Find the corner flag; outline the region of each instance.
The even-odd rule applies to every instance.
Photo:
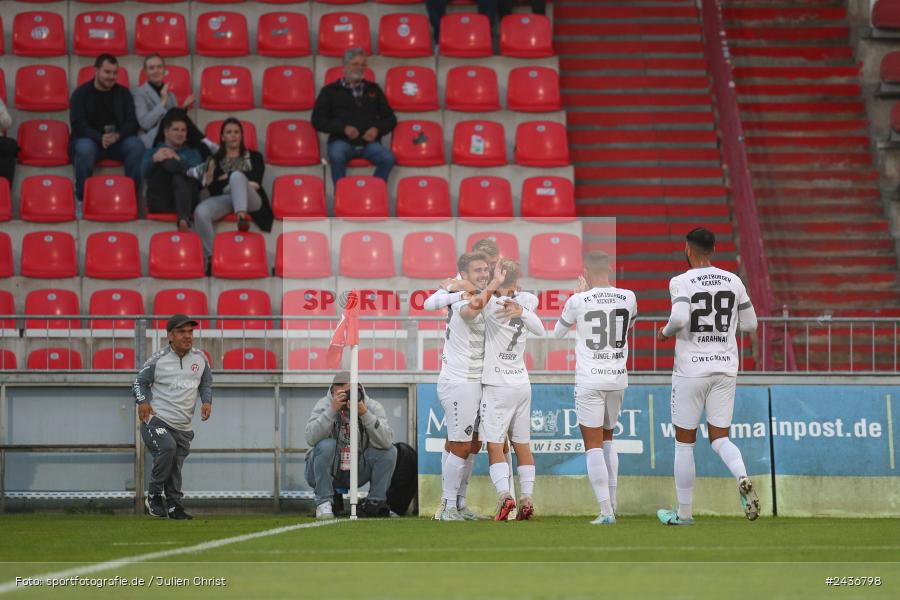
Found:
[[[326,363],[329,369],[340,369],[344,346],[355,346],[359,344],[359,293],[355,290],[351,290],[346,297],[346,302],[341,319],[335,330],[327,352]]]

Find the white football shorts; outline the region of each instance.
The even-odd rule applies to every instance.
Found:
[[[530,443],[531,431],[531,400],[532,390],[530,384],[500,386],[485,385],[482,396],[480,430],[479,436],[482,441],[494,443],[503,443],[508,431],[510,440],[515,443]]]
[[[704,410],[706,414],[706,421],[713,426],[724,428],[730,427],[732,423],[737,377],[720,374],[696,378],[673,376],[671,402],[672,424],[684,429],[695,429],[699,426]]]
[[[478,430],[479,410],[482,399],[482,385],[480,381],[439,381],[437,385],[437,391],[439,399],[444,411],[448,440],[452,442],[462,442],[471,441]]]
[[[576,414],[579,425],[592,428],[603,428],[609,430],[616,428],[624,396],[624,390],[595,390],[576,385],[574,390]]]

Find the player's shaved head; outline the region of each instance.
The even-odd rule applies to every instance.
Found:
[[[470,253],[465,253],[460,256],[457,262],[457,268],[460,273],[467,273],[470,265],[474,262],[479,261],[488,262],[488,258],[485,254],[478,252],[468,252]]]
[[[689,232],[686,236],[687,242],[695,252],[699,254],[708,255],[712,254],[714,250],[716,241],[715,234],[711,231],[703,227],[697,227]]]
[[[505,271],[506,275],[502,284],[500,287],[506,289],[511,288],[515,288],[518,281],[521,275],[521,268],[518,262],[508,258],[500,259],[498,266],[501,272]]]
[[[584,268],[588,273],[597,275],[608,274],[610,267],[610,258],[607,252],[599,250],[594,250],[585,254],[583,258]]]
[[[486,256],[489,261],[497,258],[500,253],[499,248],[494,240],[486,237],[475,242],[472,248],[472,252],[476,253],[480,253]]]

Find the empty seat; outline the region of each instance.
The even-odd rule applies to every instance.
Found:
[[[83,367],[81,354],[77,351],[62,347],[51,347],[33,350],[29,353],[27,359],[27,370],[73,370],[82,369]]]
[[[10,191],[9,180],[5,178],[0,178],[0,222],[9,221],[12,217],[12,204]]]
[[[386,76],[385,93],[389,103],[394,110],[400,112],[419,112],[439,110],[436,76],[434,70],[428,67],[411,65],[393,67],[389,69]]]
[[[396,207],[397,217],[401,219],[430,220],[444,220],[452,218],[452,212],[448,182],[444,178],[432,176],[412,176],[403,178],[398,182],[396,198]]]
[[[521,199],[521,216],[526,219],[534,221],[557,221],[574,219],[576,215],[576,209],[573,183],[566,178],[555,176],[538,176],[529,178],[523,181]]]
[[[234,289],[221,292],[218,298],[216,313],[220,316],[270,317],[272,313],[271,301],[268,294],[264,290],[250,289]],[[216,321],[219,329],[272,329],[274,325],[273,320],[255,319],[240,320],[220,319]]]
[[[232,232],[220,232],[215,237],[213,246],[212,273],[215,277],[231,279],[245,279],[266,277],[270,274],[267,260],[265,238],[260,233],[252,232]]]
[[[135,353],[133,348],[121,347],[107,348],[97,350],[92,357],[92,369],[97,370],[132,370],[136,368],[135,359]]]
[[[60,56],[67,54],[66,40],[64,23],[61,15],[53,12],[29,11],[16,14],[13,21],[12,32],[12,50],[15,55],[37,57]]]
[[[466,251],[470,251],[475,243],[482,239],[490,239],[496,243],[500,252],[501,257],[515,260],[519,260],[518,238],[513,234],[504,232],[490,231],[472,233],[467,239],[466,244]]]
[[[24,277],[39,278],[64,278],[77,276],[77,266],[75,240],[71,234],[65,232],[49,231],[37,231],[25,235],[22,240],[21,273]]]
[[[327,237],[324,233],[313,231],[292,231],[279,235],[277,242],[275,274],[280,277],[307,279],[330,277],[331,271],[330,248]]]
[[[405,357],[403,353],[391,348],[360,348],[358,358],[359,369],[369,371],[382,371],[405,370],[406,366]]]
[[[471,13],[451,13],[443,16],[440,23],[440,30],[439,47],[441,55],[455,57],[487,57],[493,55],[491,29],[488,17],[483,15]]]
[[[75,220],[75,204],[72,178],[59,175],[34,175],[25,178],[22,182],[19,195],[21,219],[25,221],[42,222],[63,222]]]
[[[163,82],[169,85],[169,91],[174,94],[180,104],[186,98],[193,93],[193,85],[191,79],[191,73],[186,67],[175,65],[166,65]],[[146,82],[146,73],[142,68],[139,79],[139,84],[142,85]],[[123,70],[120,66],[119,73],[121,74]]]
[[[78,70],[76,81],[76,85],[79,86],[91,80],[95,77],[95,67],[92,65],[85,65]],[[118,69],[116,82],[126,88],[130,87],[129,81],[130,82],[127,70],[120,64]]]
[[[372,176],[346,176],[337,181],[335,193],[335,216],[339,218],[371,219],[388,219],[389,213],[386,182],[382,179]]]
[[[273,351],[262,348],[254,348],[246,347],[233,349],[224,353],[223,357],[222,368],[225,370],[273,370],[277,368],[277,360]]]
[[[347,49],[355,47],[360,47],[364,49],[367,55],[371,55],[371,38],[369,28],[368,18],[363,14],[348,12],[335,12],[322,15],[319,22],[318,33],[318,54],[324,56],[342,56]]]
[[[454,276],[457,272],[456,265],[457,253],[453,236],[447,233],[426,231],[411,233],[406,235],[403,242],[402,265],[402,272],[404,276],[415,278],[424,278],[431,279]]]
[[[393,277],[395,273],[393,249],[390,234],[376,231],[357,231],[344,234],[340,242],[340,252],[339,271],[342,276],[371,279]]]
[[[457,123],[454,129],[452,149],[452,162],[459,165],[479,167],[502,166],[507,164],[506,155],[506,147],[503,126],[497,122],[481,120],[471,120]]]
[[[400,121],[392,132],[391,149],[399,166],[420,167],[437,166],[445,164],[443,132],[440,124],[432,121],[415,120]]]
[[[433,54],[430,27],[427,16],[423,14],[403,13],[390,13],[382,16],[379,23],[379,54],[385,56],[406,58],[431,56]]]
[[[0,290],[0,314],[5,315],[12,315],[16,314],[14,298],[11,292]],[[0,329],[12,329],[16,328],[16,320],[11,318],[9,319],[0,319]]]
[[[552,29],[549,18],[543,15],[535,14],[509,14],[502,19],[500,29],[500,51],[502,55],[512,57],[530,58],[549,57],[554,55]]]
[[[149,275],[154,278],[173,279],[187,279],[205,277],[205,264],[201,238],[198,234],[191,232],[166,231],[154,234],[150,239],[149,252]]]
[[[183,14],[172,12],[160,12],[145,12],[137,16],[134,33],[135,45],[135,53],[144,56],[155,53],[165,57],[185,56],[190,53],[186,20]]]
[[[344,68],[340,65],[339,65],[328,68],[325,72],[323,79],[323,85],[327,85],[336,82],[342,78],[344,74]],[[375,76],[374,71],[367,66],[364,71],[364,80],[374,82],[375,80]]]
[[[554,167],[567,166],[569,162],[569,153],[565,125],[557,122],[543,121],[532,121],[519,124],[516,131],[515,146],[515,161],[517,165],[537,167]]]
[[[195,35],[196,53],[203,56],[226,57],[245,56],[249,54],[249,39],[247,21],[243,14],[233,12],[210,12],[202,14],[198,17]]]
[[[872,8],[871,17],[871,21],[873,26],[880,29],[900,29],[900,3],[892,0],[876,0]]]
[[[566,349],[560,349],[551,351],[547,353],[545,364],[545,370],[550,371],[575,371],[575,351]]]
[[[883,95],[891,94],[896,95],[900,85],[900,49],[886,53],[880,62],[880,86],[878,91]]]
[[[254,102],[252,78],[250,70],[245,67],[228,65],[230,66],[212,66],[204,69],[201,76],[200,106],[204,109],[211,110],[231,111],[238,110],[249,110],[253,108]]]
[[[291,351],[288,355],[288,370],[298,370],[302,371],[313,370],[328,370],[327,361],[327,348],[318,347],[312,348],[299,348]]]
[[[448,71],[445,89],[445,105],[447,109],[468,112],[482,112],[500,110],[497,74],[491,67],[469,65],[454,67]]]
[[[272,209],[275,217],[279,219],[316,219],[327,218],[328,214],[326,206],[324,182],[320,176],[299,174],[293,175],[288,174],[276,177],[273,184],[272,203]]]
[[[312,108],[315,102],[315,91],[313,73],[309,68],[296,66],[271,66],[264,71],[262,89],[262,107],[271,110],[308,110]]]
[[[375,320],[360,320],[360,330],[397,330],[402,328],[401,323],[392,317],[400,317],[401,305],[399,294],[393,290],[375,289],[359,289],[360,306],[359,317],[371,318]]]
[[[134,183],[132,179],[123,175],[95,175],[85,180],[84,197],[84,218],[91,221],[114,222],[137,220],[138,214]]]
[[[336,324],[336,301],[334,293],[327,290],[305,289],[299,289],[286,292],[282,295],[282,317],[322,317],[322,319],[311,320],[307,319],[286,319],[282,322],[285,329],[318,330],[327,330],[333,328]]]
[[[0,231],[0,277],[10,277],[14,275],[14,262],[11,238],[7,232]]]
[[[85,56],[97,56],[104,53],[120,56],[128,53],[128,43],[124,15],[109,11],[84,12],[74,18],[74,33],[73,50],[76,55]]]
[[[293,166],[299,166],[320,164],[321,160],[318,137],[310,122],[297,119],[285,119],[270,122],[267,128],[266,137],[266,161],[272,165]]]
[[[250,121],[241,120],[244,141],[245,145],[248,149],[259,150],[258,142],[258,138],[255,124]],[[220,137],[222,125],[225,120],[216,120],[208,123],[204,132],[205,137],[216,143],[220,143]]]
[[[507,107],[511,110],[521,112],[544,112],[557,111],[562,109],[559,77],[558,72],[552,68],[536,66],[514,68],[509,73],[507,89]]]
[[[209,314],[208,302],[206,294],[199,290],[183,288],[161,289],[155,296],[153,302],[153,315],[164,317],[155,321],[154,328],[165,328],[167,319],[173,314],[182,313],[197,317]],[[199,327],[204,328],[209,327],[208,319],[198,319]]]
[[[357,4],[364,3],[368,0],[315,0],[318,2],[323,4],[344,5]],[[279,2],[283,0],[281,0],[275,0]]]
[[[281,57],[293,57],[308,56],[311,52],[308,20],[305,14],[295,12],[273,12],[260,15],[258,22],[257,35],[257,54],[262,56]]]
[[[16,354],[10,350],[2,349],[0,352],[0,370],[16,370],[18,367]]]
[[[534,235],[531,239],[529,254],[528,276],[534,278],[551,279],[555,280],[576,278],[582,274],[582,247],[580,238],[574,234],[560,233],[543,233]]]
[[[66,71],[61,67],[50,65],[29,65],[18,68],[15,79],[15,107],[20,110],[45,112],[65,110],[69,107],[69,92]]]
[[[114,315],[131,316],[144,314],[143,296],[138,291],[131,289],[112,288],[97,291],[92,294],[89,301],[89,315],[110,316]],[[92,319],[89,326],[94,329],[133,329],[135,325],[134,319]]]
[[[141,277],[141,263],[138,239],[133,233],[110,231],[92,233],[87,237],[85,256],[85,276],[102,279],[124,279]]]
[[[59,289],[40,289],[29,292],[25,299],[25,314],[33,316],[61,316],[72,317],[80,314],[78,295],[74,291]],[[50,329],[76,329],[81,327],[80,319],[27,319],[25,324],[26,328]]]
[[[513,218],[513,207],[511,187],[509,181],[502,177],[488,176],[477,176],[463,179],[460,184],[459,194],[458,217],[468,219],[479,219],[500,220]]]
[[[17,136],[20,149],[18,159],[21,164],[31,166],[59,166],[69,164],[68,153],[69,132],[67,124],[61,121],[46,119],[38,119],[24,122],[19,126]]]

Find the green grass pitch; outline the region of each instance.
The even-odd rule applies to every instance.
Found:
[[[162,598],[250,598],[469,599],[718,598],[900,598],[900,519],[811,519],[763,518],[752,524],[738,518],[698,517],[695,527],[664,527],[651,517],[623,517],[615,527],[590,526],[587,518],[538,518],[530,522],[479,522],[445,523],[416,518],[346,521],[321,527],[305,528],[139,563],[123,563],[85,578],[143,578],[144,587],[33,587],[11,590],[1,587],[19,577],[82,569],[96,563],[188,547],[207,542],[314,521],[293,515],[263,516],[199,516],[188,523],[118,515],[43,515],[0,515],[0,598]],[[827,587],[827,577],[881,577],[881,586]],[[227,586],[194,584],[194,577],[225,580]]]

